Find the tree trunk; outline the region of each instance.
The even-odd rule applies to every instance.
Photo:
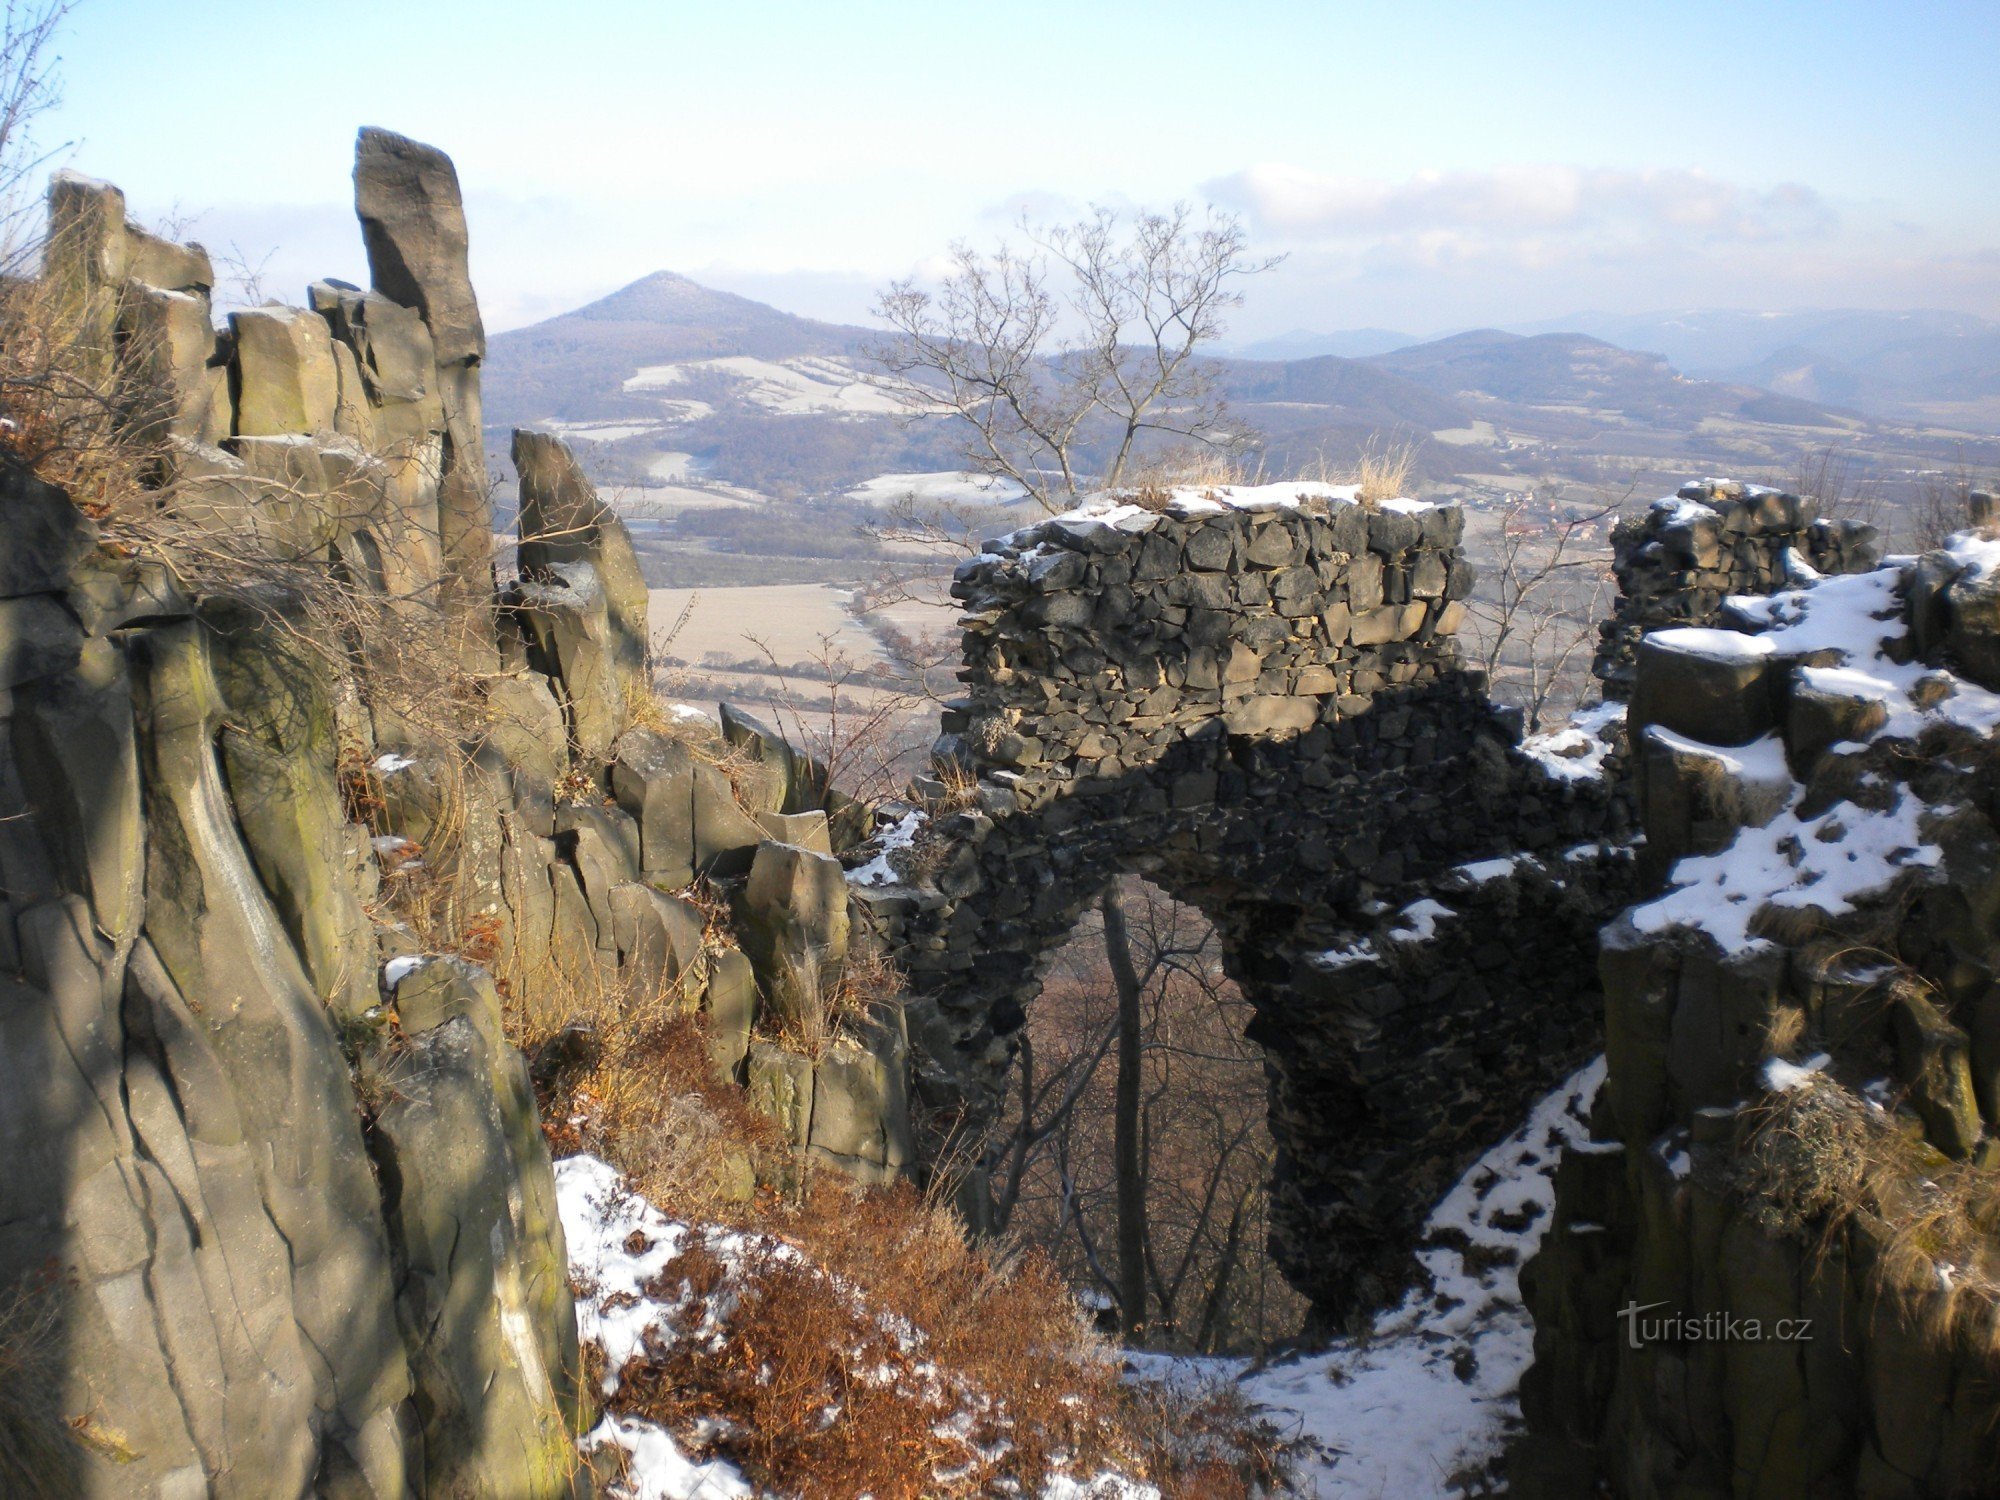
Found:
[[[1119,1023],[1114,1105],[1114,1163],[1116,1172],[1118,1293],[1121,1335],[1130,1343],[1143,1337],[1146,1316],[1146,1188],[1140,1161],[1142,1038],[1141,986],[1134,961],[1120,892],[1116,882],[1107,887],[1101,900],[1106,955],[1116,988]]]

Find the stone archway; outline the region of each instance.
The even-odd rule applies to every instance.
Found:
[[[1137,872],[1204,912],[1220,932],[1228,970],[1255,1007],[1254,1035],[1267,1055],[1276,1168],[1273,1252],[1323,1321],[1341,1320],[1393,1289],[1436,1192],[1595,1043],[1597,1001],[1589,952],[1597,924],[1624,891],[1626,861],[1595,856],[1623,839],[1623,809],[1602,781],[1550,779],[1516,751],[1517,730],[1460,662],[1454,637],[1472,581],[1456,509],[1408,505],[1367,509],[1338,492],[1268,489],[1242,498],[1057,518],[1013,535],[961,568],[953,590],[964,603],[966,697],[948,709],[935,757],[962,789],[933,808],[934,876],[922,885],[858,889],[856,905],[912,977],[910,1029],[920,1097],[975,1130],[995,1118],[1017,1034],[1049,958],[1108,879]],[[1588,851],[1554,869],[1522,852]]]

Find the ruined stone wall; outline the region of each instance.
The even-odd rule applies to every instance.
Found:
[[[1769,1497],[1828,1494],[1938,1498],[1991,1493],[2000,1461],[1993,1174],[2000,1158],[2000,824],[1995,824],[1994,737],[2000,730],[2000,603],[1994,542],[1963,537],[1951,550],[1726,609],[1717,629],[1663,631],[1639,646],[1632,703],[1634,760],[1657,894],[1605,929],[1601,957],[1608,1073],[1589,1145],[1560,1164],[1554,1221],[1523,1282],[1536,1326],[1536,1362],[1522,1389],[1531,1435],[1516,1455],[1516,1493]]]
[[[1821,517],[1815,499],[1734,481],[1706,480],[1683,486],[1674,497],[1657,501],[1641,516],[1621,521],[1612,532],[1614,570],[1621,591],[1615,613],[1602,623],[1593,669],[1607,697],[1622,700],[1630,696],[1639,641],[1647,631],[1669,627],[1706,625],[1714,621],[1727,596],[1767,594],[1793,581],[1786,567],[1786,553],[1820,574],[1856,572],[1875,566],[1880,554],[1874,527],[1862,523]]]
[[[893,854],[853,889],[857,925],[896,956],[917,992],[907,1015],[920,1095],[943,1119],[976,1129],[995,1115],[1018,1031],[1050,959],[1109,880],[1136,871],[1201,910],[1218,926],[1228,970],[1252,1001],[1272,1083],[1277,1255],[1326,1322],[1337,1322],[1399,1284],[1425,1204],[1549,1082],[1588,1051],[1595,998],[1586,963],[1564,973],[1525,952],[1569,953],[1623,896],[1619,809],[1604,781],[1553,777],[1516,749],[1511,718],[1487,703],[1479,677],[1462,669],[1453,637],[1471,581],[1455,509],[1402,504],[1373,510],[1324,487],[1274,488],[1054,519],[990,544],[954,585],[965,606],[966,696],[947,710],[930,818],[911,853]],[[1435,896],[1452,914],[1412,941],[1410,908]],[[1456,867],[1526,851],[1548,857],[1467,874]],[[1531,943],[1495,945],[1481,927],[1503,919]],[[1350,966],[1325,961],[1337,951],[1369,954]]]

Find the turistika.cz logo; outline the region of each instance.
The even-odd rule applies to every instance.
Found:
[[[1798,1342],[1812,1339],[1812,1318],[1790,1318],[1771,1321],[1716,1310],[1696,1316],[1672,1311],[1646,1316],[1668,1306],[1665,1301],[1646,1304],[1629,1304],[1616,1314],[1627,1323],[1628,1347],[1637,1350],[1648,1344],[1686,1342]]]

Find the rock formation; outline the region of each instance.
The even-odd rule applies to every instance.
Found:
[[[436,149],[371,129],[359,140],[354,186],[375,288],[315,282],[306,308],[247,308],[213,328],[208,257],[129,225],[118,189],[65,174],[52,184],[47,286],[83,332],[74,356],[91,382],[134,392],[126,436],[160,451],[144,491],[107,500],[101,525],[16,463],[0,466],[0,880],[0,1070],[0,1341],[45,1377],[0,1403],[0,1484],[51,1496],[565,1496],[589,1487],[573,1445],[586,1416],[563,1242],[529,1066],[502,1030],[503,1005],[610,987],[639,1003],[709,1011],[717,1064],[760,1097],[783,1097],[799,1150],[878,1180],[911,1170],[903,1031],[893,1010],[807,1059],[750,1037],[761,999],[796,1005],[801,973],[842,959],[847,915],[838,848],[866,830],[868,811],[831,791],[823,770],[751,719],[663,727],[647,719],[645,589],[628,536],[557,441],[522,432],[520,577],[496,594],[479,422],[480,324],[455,173]],[[703,915],[676,891],[700,874],[747,876],[734,905],[751,959],[705,940]]]
[[[1664,629],[1639,641],[1632,680],[1633,758],[1656,892],[1604,931],[1601,960],[1609,1073],[1589,1144],[1561,1164],[1555,1220],[1524,1282],[1536,1323],[1536,1363],[1523,1390],[1532,1439],[1518,1456],[1517,1491],[1570,1496],[1602,1480],[1628,1496],[1946,1496],[1990,1493],[2000,1457],[1992,1348],[1995,1296],[1991,1169],[2000,1163],[1996,965],[2000,965],[2000,831],[1992,818],[1992,738],[2000,728],[2000,674],[1986,644],[1999,621],[1995,542],[1962,536],[1947,550],[1846,577],[1806,578],[1769,600],[1731,600],[1711,628]]]

